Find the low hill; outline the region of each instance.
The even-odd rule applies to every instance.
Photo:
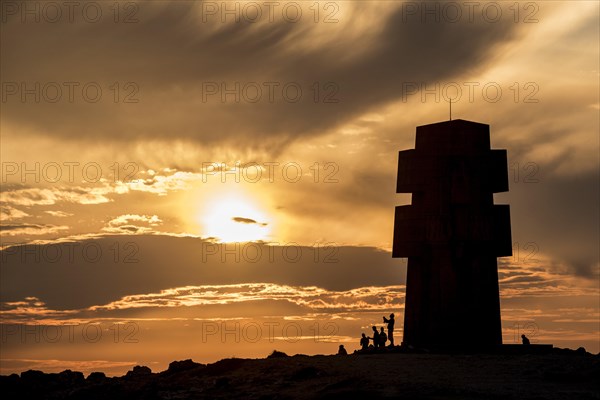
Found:
[[[549,354],[453,354],[397,353],[301,356],[288,356],[277,351],[265,359],[226,359],[206,365],[187,360],[173,362],[165,372],[153,373],[148,367],[138,366],[124,376],[109,378],[99,371],[84,377],[82,373],[67,370],[57,374],[50,374],[29,370],[18,375],[0,376],[2,398],[61,399],[225,399],[229,398],[260,399],[348,399],[398,398],[421,399],[600,399],[600,355],[592,355],[583,351],[554,349]]]

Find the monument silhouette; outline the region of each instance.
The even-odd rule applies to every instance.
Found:
[[[431,348],[481,348],[502,344],[497,257],[513,255],[509,205],[494,205],[493,193],[508,191],[507,150],[491,150],[489,125],[459,119],[416,127],[415,149],[399,151],[397,193],[412,193],[412,204],[395,208],[393,257],[408,257],[403,345]]]

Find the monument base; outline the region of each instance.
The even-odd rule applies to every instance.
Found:
[[[552,344],[532,344],[528,345],[516,344],[505,344],[490,346],[435,346],[428,348],[419,348],[407,345],[403,343],[400,348],[407,352],[411,352],[435,354],[548,354],[552,353],[554,348]]]

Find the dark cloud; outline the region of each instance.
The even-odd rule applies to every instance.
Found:
[[[20,229],[25,228],[30,228],[39,229],[43,228],[43,226],[31,224],[21,224],[19,225],[0,225],[0,231],[8,231]]]
[[[269,224],[265,223],[260,223],[253,219],[241,217],[233,217],[232,220],[239,223],[248,224],[257,224],[262,226],[266,226]]]
[[[109,17],[96,24],[86,23],[22,24],[16,17],[3,24],[2,66],[3,82],[81,82],[77,94],[86,82],[97,82],[103,88],[103,98],[98,103],[61,101],[54,103],[28,101],[24,103],[16,96],[3,104],[3,119],[8,123],[25,126],[57,136],[94,140],[98,139],[185,138],[204,143],[228,142],[232,144],[276,149],[300,137],[317,134],[402,96],[405,82],[424,82],[441,80],[487,63],[496,45],[504,43],[518,31],[510,17],[493,24],[479,18],[471,23],[423,23],[417,18],[404,20],[401,10],[377,13],[379,27],[376,34],[371,31],[359,51],[354,38],[344,39],[342,32],[353,28],[351,23],[334,25],[319,33],[320,26],[311,21],[288,23],[283,20],[265,24],[238,23],[216,24],[201,23],[198,2],[139,3],[138,23],[116,25]],[[217,95],[205,103],[202,99],[202,88],[207,82],[258,83],[264,94],[257,103],[222,101]],[[264,82],[279,82],[278,91],[288,82],[301,87],[303,94],[298,102],[285,101],[280,94],[275,102],[268,102]],[[115,82],[125,83],[130,81],[139,87],[138,103],[113,103],[114,90],[108,88]],[[347,18],[358,18],[366,5],[353,2]],[[334,93],[338,103],[323,103],[323,93]],[[318,83],[322,94],[314,101],[313,84]],[[315,33],[314,43],[303,43],[302,37]],[[339,41],[326,41],[331,34],[339,35]],[[122,95],[134,89],[121,87]]]
[[[520,258],[545,256],[551,256],[553,264],[566,264],[574,274],[585,277],[597,277],[599,260],[598,249],[600,234],[598,230],[600,196],[599,177],[597,170],[578,175],[566,176],[552,172],[554,166],[541,164],[538,183],[511,182],[510,192],[501,196],[496,203],[511,203],[511,217],[513,236],[513,242],[517,243],[520,249]]]
[[[1,225],[0,226],[0,231],[11,231],[28,229],[37,230],[47,230],[47,229],[55,227],[54,225],[44,224],[23,224],[7,225],[3,224]]]
[[[391,258],[391,253],[370,247],[323,245],[319,247],[290,246],[268,246],[261,244],[233,245],[217,245],[201,239],[151,235],[107,236],[101,239],[70,243],[16,246],[0,251],[2,259],[0,286],[4,302],[21,301],[27,297],[35,297],[46,303],[49,309],[73,309],[106,304],[127,295],[153,293],[165,289],[195,285],[220,285],[246,283],[270,283],[301,286],[315,286],[330,290],[348,290],[361,287],[399,285],[405,281],[405,264],[400,260]]]
[[[118,229],[123,231],[126,232],[130,232],[134,233],[141,229],[140,228],[140,227],[133,225],[121,225],[123,226],[119,226]]]

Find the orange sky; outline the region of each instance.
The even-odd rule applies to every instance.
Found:
[[[453,98],[453,117],[490,124],[492,148],[508,149],[510,192],[495,195],[496,204],[510,204],[514,255],[499,261],[504,342],[511,343],[525,330],[536,342],[600,352],[598,231],[599,211],[599,7],[597,1],[494,2],[473,7],[470,2],[278,2],[271,8],[256,2],[188,2],[83,2],[71,12],[34,0],[26,11],[20,2],[3,2],[1,32],[1,155],[2,333],[1,374],[29,369],[103,371],[119,374],[140,362],[160,371],[173,359],[191,358],[201,363],[231,356],[260,357],[275,349],[293,353],[334,353],[340,341],[357,349],[359,335],[393,311],[397,316],[397,341],[401,340],[406,260],[390,258],[394,206],[410,203],[410,195],[395,194],[397,151],[414,147],[415,126],[448,119],[448,98]],[[97,341],[88,335],[102,331]]]

